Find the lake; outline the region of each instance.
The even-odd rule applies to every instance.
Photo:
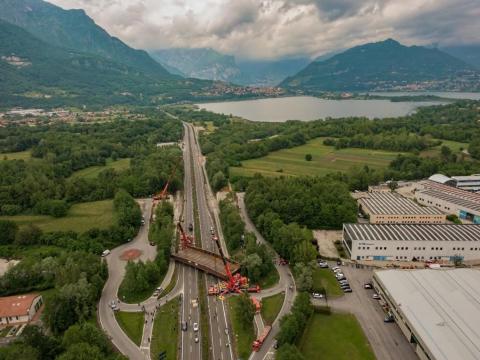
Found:
[[[199,108],[218,113],[230,114],[254,121],[277,122],[283,122],[289,120],[297,120],[308,121],[330,117],[335,118],[358,116],[362,116],[370,118],[380,118],[404,116],[410,113],[420,106],[438,105],[440,102],[391,102],[388,100],[329,100],[308,96],[297,96],[293,97],[274,98],[253,100],[207,103],[197,104]]]

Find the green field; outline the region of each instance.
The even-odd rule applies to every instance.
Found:
[[[334,297],[339,296],[343,294],[343,292],[338,283],[333,273],[330,269],[325,269],[317,268],[312,272],[313,284],[313,288],[317,291],[322,288],[325,289],[326,294],[330,297]]]
[[[251,176],[258,173],[268,176],[293,175],[315,175],[322,176],[330,172],[347,171],[354,166],[362,166],[367,165],[372,168],[378,169],[387,167],[392,160],[396,158],[398,152],[353,148],[336,150],[334,147],[323,145],[324,138],[316,138],[304,145],[288,149],[281,150],[273,152],[266,156],[258,159],[247,160],[242,162],[242,167],[234,167],[230,168],[231,175],[246,176]],[[312,161],[305,161],[305,154],[311,154],[313,158]]]
[[[268,297],[262,299],[262,303],[261,314],[263,319],[266,324],[270,325],[274,322],[283,305],[285,292],[281,292],[281,293]]]
[[[437,139],[432,139],[434,140],[438,140],[442,141],[442,144],[438,146],[429,149],[421,152],[420,155],[423,157],[435,157],[440,155],[441,153],[441,147],[443,146],[447,146],[451,149],[453,153],[458,153],[463,149],[468,149],[469,144],[465,143],[447,140]]]
[[[299,344],[299,348],[306,359],[313,360],[317,359],[326,360],[374,360],[375,356],[358,322],[354,316],[350,314],[335,314],[327,315],[315,313],[310,320]]]
[[[113,169],[117,171],[120,171],[128,169],[130,165],[130,158],[125,158],[118,160],[114,161],[110,159],[108,159],[105,166],[93,166],[82,169],[75,172],[71,175],[71,178],[77,178],[81,177],[86,178],[93,178],[97,177],[100,172],[107,169]]]
[[[161,307],[157,313],[155,318],[151,343],[151,359],[157,359],[161,351],[166,351],[167,359],[170,360],[177,360],[177,352],[179,331],[179,298],[176,297]],[[200,343],[195,343],[191,346],[200,346]]]
[[[231,296],[227,298],[229,308],[229,312],[235,338],[236,350],[237,358],[248,359],[251,352],[252,343],[255,339],[255,334],[253,322],[247,326],[242,326],[245,324],[242,324],[238,317],[238,308],[239,296]]]
[[[141,342],[142,338],[144,323],[144,312],[116,312],[115,315],[117,321],[120,326],[125,333],[135,344],[139,346]]]
[[[83,203],[73,205],[69,210],[67,216],[60,218],[56,218],[51,216],[39,215],[27,215],[1,216],[0,219],[6,219],[15,221],[20,227],[29,224],[33,224],[39,227],[45,232],[58,231],[73,231],[81,233],[93,228],[105,229],[113,224],[113,200],[104,200],[100,201]]]
[[[27,160],[31,159],[31,154],[29,150],[24,151],[9,153],[4,153],[0,154],[0,160]]]

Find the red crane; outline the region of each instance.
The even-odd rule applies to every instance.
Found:
[[[192,245],[193,243],[193,237],[185,233],[182,226],[180,222],[177,223],[177,228],[180,233],[181,243],[181,248],[184,249]]]
[[[162,191],[153,197],[154,200],[161,200],[165,199],[170,183],[175,175],[178,165],[181,162],[177,162],[173,168],[172,172],[166,182]]]

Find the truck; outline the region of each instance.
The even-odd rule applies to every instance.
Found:
[[[252,293],[258,293],[262,290],[261,289],[259,285],[255,285],[250,287],[247,289],[247,292]]]
[[[252,346],[252,350],[256,352],[258,352],[261,348],[264,342],[271,330],[271,326],[266,326],[260,336],[253,342]]]
[[[261,311],[261,304],[259,300],[257,298],[251,297],[252,304],[253,304],[255,308],[255,312],[258,313]]]

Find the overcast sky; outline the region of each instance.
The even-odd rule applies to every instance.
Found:
[[[268,59],[306,55],[312,57],[368,42],[383,40],[390,37],[408,45],[480,43],[480,0],[48,0],[53,3],[67,9],[82,8],[101,26],[133,47],[147,49],[156,49],[172,47],[211,47],[221,52],[234,55],[239,58]]]

